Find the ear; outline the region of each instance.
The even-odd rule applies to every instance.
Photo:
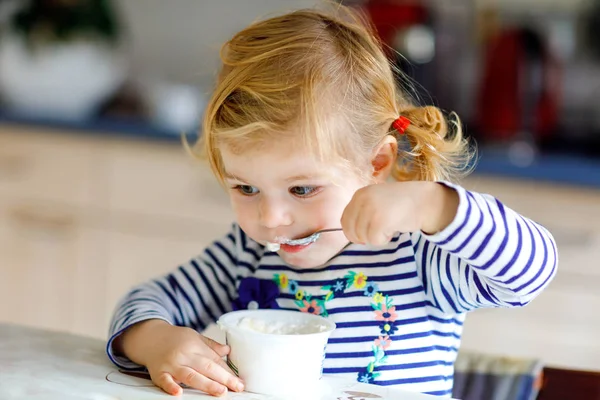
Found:
[[[392,170],[394,163],[396,162],[398,145],[396,138],[390,135],[386,135],[374,150],[371,162],[373,169],[372,176],[376,183],[381,183],[386,181]]]

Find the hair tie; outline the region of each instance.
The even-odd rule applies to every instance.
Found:
[[[410,120],[407,118],[403,116],[399,116],[392,124],[393,128],[397,130],[401,135],[404,134],[407,128],[410,124]]]

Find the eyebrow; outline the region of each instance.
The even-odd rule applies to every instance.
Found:
[[[301,174],[298,175],[296,175],[286,178],[285,181],[288,182],[316,179],[320,176]],[[236,180],[244,182],[250,182],[238,175],[237,176],[232,174],[228,172],[225,172],[224,175],[225,178],[228,179]]]

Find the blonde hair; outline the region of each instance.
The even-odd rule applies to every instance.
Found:
[[[337,5],[334,10],[299,10],[252,24],[225,43],[221,51],[222,66],[215,89],[205,111],[200,140],[190,149],[193,154],[206,157],[217,178],[223,183],[225,173],[220,151],[222,145],[235,151],[260,146],[282,137],[289,137],[301,140],[318,160],[340,159],[349,167],[360,169],[363,174],[374,150],[386,135],[393,134],[401,141],[404,136],[409,144],[405,150],[400,143],[398,160],[391,174],[396,180],[451,180],[464,171],[470,157],[468,143],[463,137],[459,119],[454,113],[448,122],[440,109],[431,106],[419,107],[414,105],[398,86],[391,66],[373,29],[361,14],[347,7]],[[401,115],[412,122],[401,137],[391,128],[392,122]]]

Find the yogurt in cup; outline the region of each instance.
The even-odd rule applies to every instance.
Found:
[[[335,323],[320,316],[295,311],[261,309],[236,311],[225,314],[216,323],[226,332],[226,342],[231,349],[227,362],[244,382],[246,391],[268,395],[291,396],[295,394],[309,394],[319,390],[325,351],[328,339],[335,328]]]

